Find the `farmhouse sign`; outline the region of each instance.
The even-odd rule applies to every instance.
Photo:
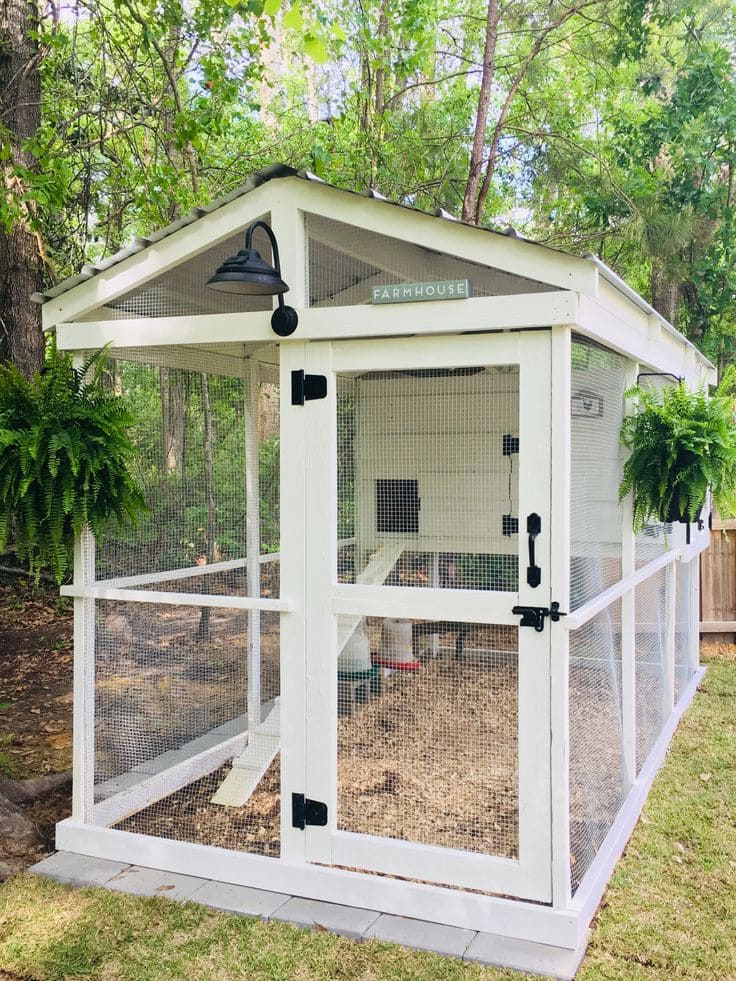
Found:
[[[472,296],[472,284],[466,279],[428,282],[406,283],[377,286],[372,288],[372,303],[377,304],[411,302],[439,300],[464,299]]]

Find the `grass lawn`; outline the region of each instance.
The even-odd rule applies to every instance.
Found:
[[[668,759],[654,786],[642,818],[607,891],[579,977],[585,979],[736,979],[736,659],[713,657],[703,687],[677,733]],[[172,978],[193,981],[323,979],[433,979],[512,978],[516,974],[477,967],[376,942],[357,944],[325,933],[224,915],[190,904],[179,905],[163,899],[140,899],[95,889],[71,890],[30,876],[19,876],[0,886],[0,980],[13,981],[95,978],[107,981],[167,981]]]

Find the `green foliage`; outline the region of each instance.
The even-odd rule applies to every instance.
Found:
[[[709,398],[703,386],[690,393],[683,383],[652,390],[636,387],[629,390],[626,396],[635,400],[636,412],[623,420],[621,440],[631,451],[624,468],[620,492],[622,498],[632,491],[634,496],[634,529],[639,532],[650,520],[668,520],[668,515],[680,514],[692,521],[704,504],[708,487],[722,518],[732,517],[736,512],[736,423],[734,415],[734,393],[736,389],[736,368],[731,368],[725,374],[713,397]]]
[[[13,365],[0,365],[0,550],[13,538],[19,555],[37,576],[42,568],[49,568],[60,583],[71,566],[74,536],[87,524],[97,536],[113,518],[121,525],[134,521],[147,509],[141,491],[128,471],[134,451],[127,430],[135,421],[124,402],[107,391],[103,380],[104,352],[96,352],[80,369],[74,369],[70,356],[52,351],[45,371],[28,381]]]

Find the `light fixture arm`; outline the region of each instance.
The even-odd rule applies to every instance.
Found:
[[[277,296],[278,304],[272,315],[271,326],[275,333],[280,336],[289,336],[294,332],[298,324],[298,315],[294,309],[284,304],[283,296],[280,292]],[[280,278],[281,272],[279,251],[275,236],[271,227],[260,219],[250,225],[246,231],[245,242],[246,251],[252,248],[252,240],[254,232],[257,228],[263,228],[271,244],[273,262],[275,270]]]
[[[245,249],[252,249],[252,240],[254,232],[259,227],[263,229],[266,233],[271,245],[274,267],[279,276],[281,275],[280,260],[277,242],[271,227],[262,220],[257,220],[247,228],[245,238]]]

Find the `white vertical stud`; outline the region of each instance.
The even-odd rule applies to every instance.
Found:
[[[570,600],[571,484],[571,329],[566,326],[553,326],[552,331],[551,380],[552,429],[551,490],[551,568],[552,598],[558,601],[563,612],[568,612]],[[551,639],[551,767],[552,819],[552,902],[555,907],[568,908],[571,898],[570,865],[569,678],[569,632],[560,625],[550,624]]]
[[[95,601],[92,597],[74,598],[73,655],[74,678],[73,685],[73,771],[72,814],[73,820],[90,824],[94,799],[95,743]],[[87,587],[94,585],[95,577],[95,540],[90,528],[86,525],[74,543],[74,567],[73,580],[75,584]],[[74,368],[79,369],[86,359],[87,352],[78,352],[73,356]]]
[[[621,598],[621,659],[623,766],[624,794],[628,793],[636,779],[636,712],[635,591],[631,588]],[[622,500],[622,579],[626,580],[635,570],[635,538],[633,528],[633,495],[629,494]],[[631,388],[636,382],[639,367],[638,363],[628,362],[625,375],[625,389]],[[624,408],[627,415],[633,410],[630,400]]]
[[[291,406],[291,371],[304,369],[306,344],[292,342],[280,346],[281,391],[280,425],[280,570],[281,596],[293,603],[293,612],[281,616],[280,637],[281,754],[281,859],[292,864],[305,862],[305,833],[293,828],[291,816],[291,793],[304,793],[306,764],[305,637],[306,548],[306,517],[305,512],[306,478],[305,416],[298,406]]]
[[[664,615],[665,619],[664,654],[663,720],[669,719],[674,707],[674,677],[676,614],[676,570],[679,565],[676,561],[668,565],[665,571],[665,606]]]
[[[247,588],[249,597],[260,597],[260,509],[258,404],[260,375],[258,363],[253,357],[245,362],[244,368],[245,468]],[[251,732],[261,721],[261,618],[259,610],[249,610],[248,615],[248,628],[247,701],[248,727]]]

